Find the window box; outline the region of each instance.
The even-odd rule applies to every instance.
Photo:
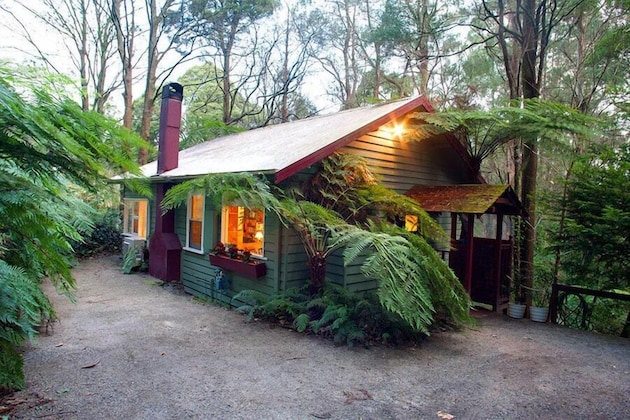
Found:
[[[209,254],[210,263],[213,265],[246,277],[255,278],[266,276],[266,264],[263,262],[245,262],[241,260],[231,258],[227,256]]]

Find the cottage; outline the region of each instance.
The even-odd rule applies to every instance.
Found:
[[[162,214],[160,202],[167,190],[179,182],[207,174],[251,172],[265,175],[274,183],[283,186],[299,177],[315,173],[321,160],[336,152],[359,154],[386,187],[415,198],[430,211],[451,235],[453,248],[439,250],[475,298],[499,311],[507,301],[509,290],[505,261],[510,259],[511,247],[502,216],[520,213],[520,204],[508,186],[488,186],[474,169],[463,146],[451,135],[438,135],[418,141],[406,141],[404,131],[416,111],[432,112],[431,106],[424,97],[410,98],[252,130],[215,139],[178,152],[179,134],[183,88],[177,84],[170,84],[163,89],[160,123],[158,160],[142,167],[142,172],[151,182],[155,194],[152,199],[125,193],[124,229],[129,241],[149,239],[149,270],[153,276],[168,281],[182,281],[186,291],[193,295],[229,301],[234,294],[243,289],[252,289],[269,294],[304,284],[308,276],[307,257],[297,236],[281,224],[275,215],[242,207],[235,203],[217,209],[202,195],[190,195],[187,205]],[[353,291],[375,289],[375,281],[364,277],[357,266],[344,267],[340,257],[332,257],[327,266],[327,278]],[[219,257],[210,257],[209,252],[220,242],[233,244],[248,251],[257,264],[250,264]],[[494,240],[474,240],[474,218],[485,213],[495,214]],[[483,251],[476,255],[474,245]],[[483,266],[474,259],[485,262]]]

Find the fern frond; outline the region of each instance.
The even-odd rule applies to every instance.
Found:
[[[310,319],[309,315],[305,313],[302,313],[295,318],[293,323],[293,327],[299,332],[304,332],[308,327],[311,320]]]

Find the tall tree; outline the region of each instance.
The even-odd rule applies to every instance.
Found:
[[[123,124],[127,127],[133,127],[135,99],[132,88],[137,81],[135,74],[144,79],[144,89],[142,93],[142,109],[138,131],[141,137],[150,143],[151,126],[157,95],[161,85],[179,65],[191,59],[196,47],[195,42],[191,42],[186,48],[178,49],[180,39],[185,37],[190,28],[184,24],[182,10],[183,2],[175,0],[111,0],[109,15],[115,29],[117,49],[123,76],[123,95],[124,103]],[[148,162],[148,148],[144,147],[138,151],[138,162],[143,164]],[[140,64],[143,57],[146,61],[144,65]],[[168,60],[168,66],[161,65]]]
[[[222,121],[228,125],[259,111],[243,108],[240,111],[236,109],[238,96],[249,97],[255,89],[247,89],[248,84],[257,83],[265,63],[257,63],[253,52],[260,47],[259,38],[259,21],[271,15],[277,6],[277,0],[195,0],[188,3],[183,13],[192,30],[190,36],[182,41],[189,42],[198,39],[206,49],[208,55],[213,58],[215,68],[219,70],[215,75],[220,85],[222,96]],[[244,103],[251,104],[251,100]]]
[[[60,36],[81,88],[82,106],[84,110],[94,110],[104,114],[106,105],[111,95],[120,85],[117,68],[113,59],[115,55],[114,30],[112,23],[108,18],[108,0],[43,0],[37,5],[19,0],[14,4],[25,11],[42,26],[56,33]],[[66,64],[57,58],[49,43],[40,40],[34,33],[34,29],[24,24],[21,20],[16,18],[14,22],[19,24],[21,36],[33,50],[32,55],[58,73],[64,73]],[[15,17],[12,10],[4,6],[0,8],[6,13]]]
[[[299,30],[301,39],[311,41],[308,45],[309,54],[318,62],[322,70],[332,78],[332,87],[328,94],[336,99],[341,105],[342,109],[354,108],[360,105],[357,93],[366,66],[360,46],[359,29],[361,21],[361,13],[358,0],[327,0],[318,7],[304,10],[299,19]]]
[[[312,41],[308,37],[302,40],[301,48],[295,48],[299,43],[295,21],[295,7],[286,6],[284,19],[275,24],[263,43],[265,47],[256,52],[260,54],[259,61],[266,64],[260,85],[261,103],[261,112],[257,118],[257,127],[307,117],[316,113],[314,106],[299,91],[307,72],[310,62],[307,52],[309,46]],[[280,19],[284,11],[278,11],[276,15]]]
[[[492,2],[484,0],[478,7],[479,23],[477,27],[486,35],[491,35],[499,49],[511,98],[516,100],[538,98],[541,92],[549,46],[553,35],[561,22],[573,13],[582,1],[578,0],[519,0],[506,2],[502,0]],[[527,139],[517,145],[519,149],[514,156],[522,155],[522,166],[516,170],[520,173],[520,183],[515,179],[515,185],[520,191],[520,195],[527,213],[521,238],[520,267],[520,277],[526,286],[531,287],[533,282],[533,264],[536,235],[537,216],[535,195],[537,188],[538,158],[538,139]]]
[[[136,53],[135,47],[138,28],[135,21],[136,20],[135,9],[132,3],[122,0],[111,0],[110,18],[115,31],[117,51],[121,65],[123,95],[123,126],[130,129],[132,128],[133,109],[133,87],[134,81],[133,74],[136,63],[134,58]]]

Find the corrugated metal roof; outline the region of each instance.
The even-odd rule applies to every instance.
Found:
[[[357,108],[328,115],[310,118],[251,130],[214,139],[179,152],[179,163],[177,168],[157,175],[157,162],[152,162],[140,168],[146,177],[174,178],[185,178],[214,173],[257,172],[275,173],[277,183],[327,156],[361,136],[375,130],[380,126],[405,114],[422,107],[427,111],[431,108],[425,97],[417,97],[361,108]]]
[[[480,214],[501,212],[505,214],[522,214],[523,208],[512,188],[507,185],[470,184],[466,185],[444,185],[438,186],[430,185],[417,185],[408,191],[407,195],[416,200],[427,212],[447,212]]]

